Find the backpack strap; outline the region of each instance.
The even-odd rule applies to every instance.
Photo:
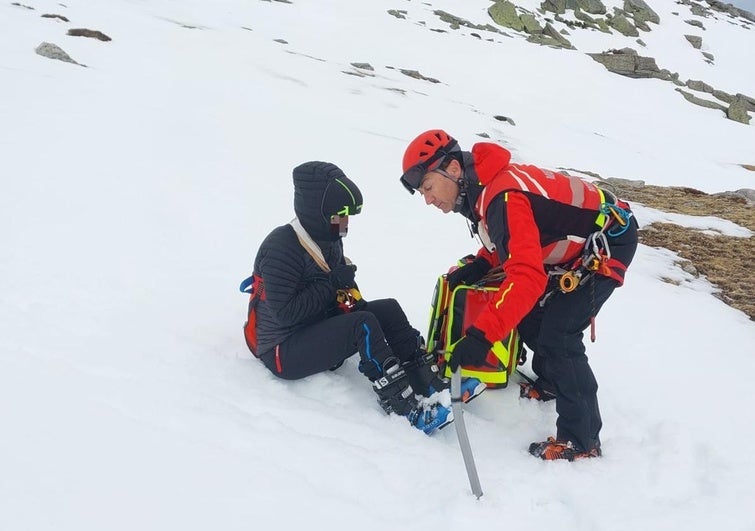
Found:
[[[298,218],[294,218],[290,223],[296,234],[299,241],[302,246],[310,255],[318,266],[325,272],[330,272],[331,270],[324,257],[320,248],[307,232],[301,224]]]

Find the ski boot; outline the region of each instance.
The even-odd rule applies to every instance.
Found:
[[[450,388],[450,379],[442,377],[435,353],[429,353],[419,348],[414,359],[402,363],[402,368],[407,372],[410,383],[417,394],[428,398],[435,394]],[[461,383],[461,392],[462,400],[465,404],[480,395],[486,389],[487,385],[475,378],[464,377]]]
[[[373,388],[378,396],[378,401],[386,413],[394,413],[406,417],[411,425],[429,435],[453,422],[453,414],[450,408],[439,404],[434,404],[430,406],[421,406],[414,395],[414,391],[409,382],[406,371],[394,359],[386,362],[387,369],[384,365],[384,375],[373,382]]]

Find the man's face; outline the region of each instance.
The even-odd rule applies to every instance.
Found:
[[[454,208],[459,191],[459,187],[455,181],[459,179],[460,167],[457,161],[453,161],[445,171],[447,175],[443,175],[437,171],[428,172],[423,179],[418,190],[428,205],[432,205],[439,209],[444,213],[451,212]]]

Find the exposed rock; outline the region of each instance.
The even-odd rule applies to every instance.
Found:
[[[288,44],[288,41],[284,40],[286,39],[279,38],[275,38],[277,39],[273,39],[273,41],[282,44]]]
[[[729,119],[745,124],[749,124],[751,118],[748,113],[748,103],[744,98],[737,96],[725,112]]]
[[[493,118],[499,121],[507,122],[508,123],[514,126],[516,125],[512,118],[506,116],[500,115],[495,115]]]
[[[433,78],[424,76],[416,70],[404,69],[399,69],[400,72],[405,75],[419,80],[428,81],[432,83],[441,83],[438,79]]]
[[[712,93],[713,96],[720,100],[725,102],[726,103],[730,103],[734,100],[734,96],[720,90],[714,89]],[[755,106],[754,108],[749,110],[755,110]]]
[[[354,63],[350,63],[353,67],[364,70],[373,71],[374,71],[374,69],[371,64],[367,63],[366,63],[352,62]]]
[[[642,0],[624,0],[624,10],[632,16],[636,23],[652,22],[656,24],[660,24],[660,18],[657,13],[653,11],[647,3]]]
[[[490,135],[489,134],[485,132],[480,132],[482,133],[477,133],[476,135],[481,137],[484,138],[489,139],[490,137]]]
[[[704,28],[703,23],[697,20],[692,19],[690,20],[685,20],[686,23],[696,27],[698,27],[704,30],[705,30],[705,26]]]
[[[688,260],[683,260],[680,262],[678,262],[679,267],[688,274],[698,277],[700,274],[699,272],[692,262]]]
[[[685,37],[695,49],[700,49],[702,45],[702,37],[698,36],[690,35],[685,35]]]
[[[607,23],[605,19],[599,18],[600,19],[596,19],[596,22],[599,30],[605,33],[611,33],[611,30]]]
[[[755,15],[748,11],[736,7],[729,3],[716,0],[705,0],[711,8],[717,11],[731,15],[735,17],[741,17],[751,22],[755,22]]]
[[[708,61],[713,62],[715,59],[714,55],[712,53],[706,52],[702,52],[702,54]]]
[[[388,14],[393,16],[399,19],[406,19],[407,10],[398,10],[392,9],[387,11]]]
[[[608,21],[608,25],[612,27],[622,34],[626,36],[635,37],[639,36],[639,33],[634,25],[623,15],[620,14],[613,17]]]
[[[574,10],[574,16],[579,20],[589,25],[594,26],[596,23],[595,19],[591,17],[587,14],[583,12],[579,8]]]
[[[750,111],[755,111],[755,98],[753,98],[744,94],[739,93],[735,96],[741,98],[745,101]]]
[[[107,42],[112,40],[110,37],[100,31],[81,28],[77,28],[75,29],[69,29],[66,35],[73,36],[81,36],[90,38],[94,38],[98,40]]]
[[[44,14],[40,16],[43,18],[55,18],[61,20],[65,22],[69,22],[69,19],[64,16],[57,14]]]
[[[559,14],[564,14],[566,10],[566,0],[544,0],[541,4],[541,9],[544,11],[548,11],[553,12]]]
[[[691,89],[712,94],[714,90],[713,87],[707,84],[702,81],[696,80],[687,80],[686,85],[688,87]]]
[[[719,103],[704,99],[696,96],[679,88],[674,89],[679,92],[686,100],[696,105],[707,108],[717,109],[725,113],[727,112],[727,108]]]
[[[630,189],[641,188],[645,186],[645,181],[641,180],[636,180],[621,178],[614,177],[604,178],[603,180],[608,183],[622,188],[626,188]]]
[[[606,13],[606,8],[604,4],[599,0],[576,0],[576,3],[579,9],[587,13],[599,15],[602,15]]]
[[[734,191],[727,191],[713,194],[714,197],[739,197],[744,198],[748,206],[755,206],[755,190],[746,188],[747,189],[741,189]],[[751,171],[755,171],[755,167],[751,166],[748,168],[748,165],[742,165],[745,169],[750,169]]]
[[[636,27],[641,30],[647,32],[651,31],[651,29],[649,25],[644,21],[640,20],[635,20],[634,22]]]
[[[571,49],[575,49],[571,43],[553,27],[550,23],[546,23],[546,24],[541,35],[532,35],[526,40],[543,45],[553,46],[561,48]]]
[[[657,78],[665,80],[671,80],[673,75],[667,70],[662,70],[658,68],[654,58],[639,56],[636,51],[630,48],[625,48],[620,50],[609,50],[608,52],[587,54],[592,58],[606,67],[609,71],[632,78]]]
[[[524,27],[524,31],[530,34],[540,34],[543,32],[543,28],[537,20],[534,15],[527,13],[520,15],[521,20]]]
[[[46,42],[42,42],[35,50],[38,55],[52,59],[79,65],[79,63],[71,58],[68,54],[55,44]]]
[[[12,2],[11,5],[24,8],[29,10],[33,10],[36,8],[26,5],[16,2]]]
[[[701,6],[697,4],[693,4],[691,7],[691,13],[696,16],[705,17],[709,16],[709,11],[702,6]]]
[[[647,46],[645,42],[641,39],[637,39],[636,41],[640,46],[645,47]]]
[[[496,2],[488,8],[488,13],[496,24],[510,28],[516,31],[522,31],[525,29],[525,25],[518,15],[515,5],[507,0],[501,0]]]
[[[458,29],[463,26],[472,29],[494,32],[500,34],[507,35],[496,27],[489,24],[481,25],[475,24],[465,19],[456,16],[441,10],[435,10],[433,13],[443,21],[449,24],[452,29]]]

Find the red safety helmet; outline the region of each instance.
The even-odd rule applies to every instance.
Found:
[[[404,172],[400,179],[405,188],[412,194],[418,189],[425,174],[441,165],[447,156],[454,152],[460,152],[458,142],[444,131],[439,129],[434,129],[422,133],[411,142],[404,153],[402,168]]]

